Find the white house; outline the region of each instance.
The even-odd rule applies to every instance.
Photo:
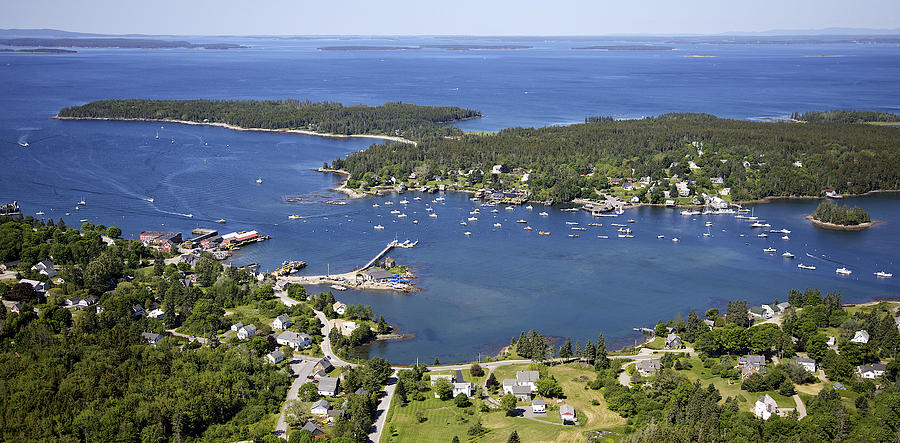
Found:
[[[763,317],[766,318],[771,318],[775,315],[777,307],[777,306],[774,307],[767,304],[762,304],[761,307],[763,311]]]
[[[235,332],[242,328],[244,326],[242,322],[241,324],[240,322],[232,325],[231,324],[230,330]]]
[[[817,369],[817,363],[815,359],[807,358],[796,358],[796,362],[803,367],[808,371],[812,373],[815,373]]]
[[[148,317],[156,319],[160,319],[165,315],[164,311],[158,308],[152,310],[148,313]]]
[[[284,355],[280,350],[276,350],[271,352],[266,356],[267,358],[272,364],[276,364],[284,360]]]
[[[538,371],[517,371],[516,375],[516,379],[517,385],[522,386],[527,386],[532,392],[537,390],[535,383],[538,379],[540,375]]]
[[[332,306],[333,309],[337,314],[342,315],[346,312],[346,308],[347,308],[346,304],[339,302],[335,302]]]
[[[877,363],[872,365],[866,365],[858,366],[858,372],[862,378],[869,379],[877,379],[883,376],[885,372],[886,368],[886,363]]]
[[[346,335],[350,335],[352,332],[358,328],[358,324],[356,322],[350,321],[345,321],[342,325],[342,334]]]
[[[289,327],[293,324],[290,318],[285,314],[281,314],[273,320],[273,329],[285,329]]]
[[[35,291],[45,291],[49,289],[49,284],[45,282],[27,279],[22,279],[18,282],[30,284],[33,287]]]
[[[724,179],[721,177],[711,177],[710,180],[712,184],[716,185],[723,185],[724,183]]]
[[[575,423],[575,410],[573,406],[567,404],[563,404],[560,408],[560,416],[562,420],[563,424],[570,423]]]
[[[677,182],[676,185],[677,191],[678,189],[679,196],[684,197],[686,197],[690,195],[690,190],[687,182],[681,181],[683,182]]]
[[[471,397],[474,393],[474,384],[471,382],[452,382],[453,390],[453,398],[460,394],[464,394],[468,397]]]
[[[442,379],[446,380],[451,383],[453,383],[454,379],[453,375],[447,374],[442,374],[440,375],[431,375],[429,376],[430,380],[430,386],[434,386],[437,381],[438,380]]]
[[[546,413],[546,404],[544,400],[542,399],[535,399],[532,403],[532,412],[536,414],[539,413]]]
[[[835,346],[836,342],[836,337],[833,336],[829,336],[826,343],[827,343],[828,346]]]
[[[323,399],[320,399],[311,406],[310,410],[311,414],[322,417],[328,416],[328,411],[332,408],[329,402]]]
[[[246,325],[240,328],[237,332],[237,337],[240,339],[247,339],[251,337],[256,334],[257,328],[252,324]]]
[[[276,336],[276,342],[281,345],[285,345],[290,346],[295,349],[304,349],[308,347],[312,344],[312,339],[308,334],[302,333],[296,333],[292,331],[284,331]]]
[[[57,275],[57,271],[55,271],[55,266],[51,260],[43,260],[32,266],[31,270],[34,270],[43,275],[47,276],[48,278],[52,278]]]
[[[868,343],[870,337],[868,332],[864,330],[859,330],[861,331],[856,331],[854,337],[849,341],[856,343],[864,344]]]
[[[725,196],[726,196],[730,195],[731,189],[730,187],[726,187],[717,191],[720,195]]]
[[[337,395],[339,386],[339,379],[334,377],[326,377],[321,378],[318,383],[318,394],[325,396],[333,396]]]
[[[766,394],[759,397],[754,407],[754,412],[757,418],[761,418],[764,420],[768,420],[773,414],[777,413],[777,404],[773,398],[767,394]]]

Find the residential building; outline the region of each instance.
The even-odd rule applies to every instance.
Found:
[[[475,389],[474,387],[474,383],[470,382],[452,382],[453,392],[452,390],[454,399],[457,395],[462,394],[466,395],[468,397],[473,397]]]
[[[441,374],[439,375],[431,375],[429,376],[430,380],[430,386],[434,386],[438,380],[442,379],[446,380],[451,383],[455,382],[454,381],[454,377],[452,375],[448,374]]]
[[[257,329],[254,324],[250,324],[242,327],[237,331],[237,337],[240,339],[246,339],[250,338],[255,335]]]
[[[711,177],[710,180],[712,184],[717,185],[723,185],[724,183],[724,179],[721,177]]]
[[[827,340],[826,344],[831,347],[836,345],[836,337],[832,336],[829,336]]]
[[[167,241],[174,243],[182,243],[182,234],[178,232],[145,231],[140,233],[139,237],[140,241],[148,245],[161,245]]]
[[[777,404],[773,398],[770,395],[766,394],[760,396],[755,404],[754,408],[754,412],[757,418],[761,418],[764,420],[768,420],[772,415],[777,413]]]
[[[291,331],[283,331],[276,336],[276,342],[281,345],[286,345],[296,349],[304,349],[308,347],[312,344],[312,339],[308,334],[302,333],[298,333]]]
[[[677,335],[673,333],[669,333],[665,341],[665,348],[670,349],[681,349],[684,347],[682,339]]]
[[[335,377],[322,377],[318,383],[318,394],[325,396],[333,396],[337,395],[339,388],[339,384],[340,380]]]
[[[48,278],[52,278],[56,276],[57,272],[53,263],[51,260],[43,260],[32,266],[31,270],[38,271],[39,274],[47,276]]]
[[[267,354],[267,358],[272,364],[276,364],[284,360],[284,355],[281,350],[276,350]]]
[[[563,404],[560,408],[560,416],[562,420],[563,424],[574,424],[576,421],[575,410],[573,406],[567,404]]]
[[[635,367],[641,376],[648,376],[654,374],[662,368],[660,360],[641,360],[636,363]]]
[[[20,260],[15,260],[13,261],[8,262],[1,264],[0,265],[0,271],[8,271],[17,268],[20,263]]]
[[[230,330],[235,332],[239,330],[244,326],[243,323],[239,323],[241,322],[231,325]]]
[[[35,280],[27,279],[22,279],[18,282],[30,284],[33,287],[35,291],[47,291],[50,287],[49,283],[44,282]]]
[[[526,386],[514,385],[504,390],[505,394],[511,394],[516,397],[520,401],[527,401],[531,400],[532,392],[530,388]]]
[[[773,317],[774,316],[776,312],[777,306],[773,307],[767,304],[762,304],[761,307],[763,311],[763,318],[764,318],[768,319]]]
[[[538,379],[540,375],[538,371],[517,371],[516,376],[517,385],[522,386],[527,386],[532,392],[537,390],[535,383]]]
[[[868,332],[864,330],[859,330],[861,331],[856,331],[854,337],[849,341],[856,343],[864,344],[868,343],[870,337]]]
[[[343,303],[339,302],[335,302],[332,306],[333,310],[339,315],[343,315],[346,311],[347,306]]]
[[[165,313],[164,311],[158,308],[152,310],[147,314],[149,318],[159,319],[163,318],[163,317]]]
[[[703,321],[710,329],[714,328],[715,324],[715,321],[708,319],[704,319]]]
[[[342,334],[346,335],[350,335],[355,330],[359,327],[357,323],[353,321],[344,321],[341,326],[341,330]]]
[[[858,372],[862,378],[869,379],[877,379],[883,376],[885,372],[886,368],[886,363],[876,363],[871,365],[862,365],[857,368]]]
[[[135,317],[140,317],[146,314],[146,312],[144,308],[140,305],[133,305],[131,309],[132,309],[132,315]]]
[[[328,401],[324,399],[320,399],[313,404],[310,409],[311,414],[322,417],[326,417],[331,409],[331,405]]]
[[[542,399],[536,399],[532,401],[532,412],[536,414],[539,413],[546,413],[546,402]]]
[[[676,185],[676,189],[678,190],[679,196],[684,197],[690,196],[690,190],[687,182],[681,181],[683,182],[677,182]]]
[[[327,372],[331,371],[334,367],[328,358],[323,358],[318,361],[314,367],[314,370]]]
[[[726,187],[717,191],[719,195],[726,196],[730,195],[731,191],[731,189],[730,187]]]
[[[817,369],[817,363],[815,359],[807,358],[797,358],[795,361],[802,366],[808,371],[812,373],[815,373]]]
[[[273,324],[273,329],[285,329],[289,327],[293,324],[289,316],[282,314],[274,319]]]
[[[762,367],[766,365],[765,358],[763,355],[756,355],[748,354],[747,356],[738,358],[738,366],[751,366]]]
[[[325,432],[317,425],[311,421],[305,424],[301,429],[301,431],[305,430],[311,432],[314,438],[320,436],[325,435]]]
[[[154,345],[158,343],[162,338],[162,335],[150,332],[142,332],[142,336],[149,344]]]
[[[386,270],[379,268],[372,268],[360,274],[365,281],[372,282],[385,282],[393,278],[392,274]]]
[[[779,312],[782,312],[789,308],[792,305],[788,302],[782,302],[775,305],[779,308]]]

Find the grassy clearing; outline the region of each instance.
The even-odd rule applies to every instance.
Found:
[[[701,384],[705,386],[711,383],[718,389],[722,396],[723,400],[729,397],[737,398],[740,406],[742,410],[752,411],[756,400],[761,395],[768,394],[775,400],[779,407],[788,408],[796,407],[794,400],[790,397],[784,396],[775,391],[769,391],[752,393],[740,389],[741,382],[728,379],[724,379],[712,373],[712,370],[704,367],[702,361],[697,357],[691,357],[690,361],[693,366],[691,369],[677,371],[678,373],[686,376],[691,380],[700,380]]]
[[[568,398],[558,402],[548,398],[548,412],[541,419],[551,423],[546,423],[515,417],[507,417],[502,411],[480,412],[481,400],[475,399],[472,407],[463,409],[457,408],[452,401],[435,400],[430,392],[425,394],[426,400],[419,402],[412,401],[403,407],[396,402],[392,405],[387,427],[381,442],[447,442],[455,435],[462,441],[505,442],[512,430],[516,430],[521,440],[531,442],[584,442],[584,431],[602,429],[617,430],[623,427],[627,421],[605,407],[606,403],[599,391],[585,390],[585,380],[591,380],[596,376],[589,366],[575,363],[549,368],[549,373],[557,379]],[[560,426],[553,423],[561,423],[558,406],[563,403],[574,405],[580,426]],[[528,370],[529,364],[498,367],[494,372],[498,380],[505,378],[515,378],[515,371]],[[475,437],[468,436],[468,430],[479,420],[488,432]],[[464,369],[464,376],[467,381],[483,381],[483,377],[474,378]],[[419,424],[417,417],[419,413],[427,419]],[[435,371],[429,374],[451,373],[453,371]],[[520,407],[530,406],[530,402],[520,402]]]

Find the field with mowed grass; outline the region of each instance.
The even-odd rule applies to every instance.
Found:
[[[381,442],[449,442],[455,435],[463,442],[505,442],[514,429],[522,442],[585,442],[585,433],[594,430],[621,430],[627,421],[608,409],[600,391],[585,390],[585,384],[596,377],[591,366],[577,363],[563,365],[546,367],[547,374],[556,378],[567,397],[558,402],[554,399],[546,399],[548,412],[537,415],[538,421],[520,417],[507,417],[503,411],[496,409],[485,412],[481,411],[483,400],[474,398],[470,407],[458,408],[452,400],[443,401],[434,398],[432,392],[424,393],[425,401],[410,401],[403,406],[395,396]],[[580,423],[576,426],[560,424],[559,408],[560,404],[572,404]],[[493,372],[499,383],[504,378],[515,378],[516,371],[532,369],[536,366],[526,364],[500,367]],[[531,409],[531,402],[519,402],[519,407]],[[466,369],[463,373],[467,381],[471,378]],[[503,392],[498,392],[493,397],[498,400]],[[478,433],[478,422],[482,429]]]

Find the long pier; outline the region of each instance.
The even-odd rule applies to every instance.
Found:
[[[379,253],[361,268],[357,270],[364,270],[369,268],[373,266],[374,264],[391,250],[396,247],[407,248],[411,248],[415,246],[418,242],[418,240],[414,242],[407,240],[403,242],[399,242],[398,240],[393,240],[392,242],[388,243],[386,247]]]

